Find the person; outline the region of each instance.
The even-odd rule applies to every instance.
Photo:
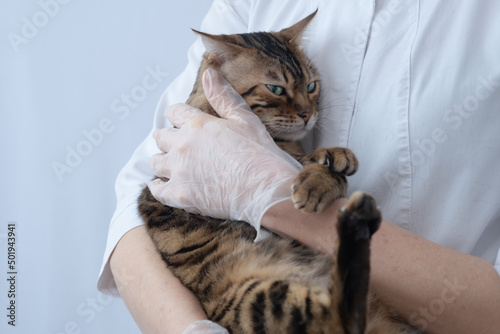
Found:
[[[212,34],[278,30],[291,25],[320,8],[303,39],[304,50],[322,75],[319,129],[303,144],[309,149],[322,146],[346,146],[353,150],[360,163],[360,170],[349,179],[349,191],[362,190],[374,195],[385,219],[372,241],[371,284],[385,302],[393,307],[414,326],[431,333],[500,333],[500,186],[496,172],[500,159],[500,118],[495,114],[500,101],[500,41],[496,36],[500,26],[495,14],[500,11],[500,2],[488,1],[479,5],[473,2],[380,0],[376,1],[318,0],[303,2],[288,0],[215,0],[202,23],[201,30]],[[246,113],[244,107],[216,110],[224,117],[217,122],[181,105],[168,108],[170,121],[162,115],[167,107],[187,100],[204,50],[200,40],[190,48],[187,68],[166,90],[158,106],[153,131],[138,148],[117,179],[117,209],[112,219],[98,287],[103,291],[120,295],[143,333],[223,333],[222,329],[204,320],[206,316],[195,297],[167,270],[147,234],[137,213],[136,201],[141,190],[151,179],[155,171],[150,167],[151,157],[160,152],[153,134],[159,129],[171,127],[170,120],[182,131],[161,130],[158,143],[171,158],[155,158],[154,170],[169,173],[177,169],[190,170],[189,177],[231,178],[234,187],[246,187],[245,175],[212,175],[212,171],[195,171],[200,162],[215,160],[218,140],[200,141],[188,131],[191,119],[225,128]],[[320,214],[305,215],[294,209],[289,198],[263,207],[252,223],[292,237],[319,250],[330,252],[335,238],[335,213],[346,201],[341,198]],[[173,200],[203,213],[218,211],[230,218],[233,213],[227,207],[233,199],[224,197],[224,182],[220,182],[218,191],[224,199],[225,207],[204,207],[193,199],[177,199],[166,184],[156,183],[154,191],[161,201]],[[215,74],[205,79],[215,96],[212,102],[235,100],[234,94]],[[181,140],[188,143],[190,151],[216,153],[189,156],[190,162],[174,147]],[[172,178],[184,193],[202,190],[186,185],[194,183],[174,173]],[[257,140],[247,129],[241,135],[249,142]]]

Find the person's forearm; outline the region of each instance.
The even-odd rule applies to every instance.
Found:
[[[383,220],[380,230],[374,235],[372,243],[371,276],[371,283],[384,302],[395,308],[400,314],[414,325],[425,328],[426,332],[443,334],[450,333],[492,333],[500,329],[500,318],[497,313],[500,308],[500,278],[491,264],[482,259],[457,252],[429,241]],[[343,199],[336,202],[323,213],[306,215],[294,210],[292,202],[283,202],[271,208],[262,218],[262,225],[281,234],[287,235],[302,242],[307,245],[321,251],[331,253],[336,239],[336,211],[347,201]]]
[[[149,334],[181,334],[188,326],[193,321],[206,319],[206,315],[194,295],[186,288],[179,281],[167,268],[146,232],[144,226],[140,226],[126,233],[117,245],[110,259],[110,264],[121,296],[142,333]]]
[[[499,311],[500,307],[500,278],[490,263],[483,259],[464,254],[434,243],[387,222],[383,222],[379,231],[374,236],[372,247],[372,282],[386,303],[393,306],[416,327],[424,328],[426,332],[443,334],[450,333],[491,333],[498,332],[500,325]]]
[[[269,209],[262,218],[261,222],[262,226],[278,234],[288,236],[318,251],[332,254],[337,237],[336,228],[336,219],[338,210],[347,203],[347,199],[338,199],[329,206],[321,213],[315,213],[307,214],[295,209],[291,201],[280,202]]]

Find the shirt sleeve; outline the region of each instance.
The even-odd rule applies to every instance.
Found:
[[[199,38],[190,48],[188,54],[188,64],[184,71],[172,82],[162,95],[155,112],[153,128],[149,134],[134,152],[131,158],[118,175],[115,185],[115,189],[117,200],[117,205],[109,227],[107,241],[97,285],[99,291],[110,295],[119,296],[115,280],[109,265],[109,259],[115,247],[124,234],[143,223],[138,213],[137,200],[142,190],[153,177],[153,171],[150,165],[151,156],[159,152],[152,134],[159,128],[171,126],[163,116],[163,112],[167,106],[177,103],[182,103],[186,101],[193,87],[204,51],[204,46]],[[238,1],[233,2],[221,0],[215,0],[201,24],[201,30],[210,33],[229,33],[246,31],[247,25],[243,19],[245,15],[245,6],[239,6]]]
[[[500,248],[498,252],[498,253],[494,267],[500,276]]]

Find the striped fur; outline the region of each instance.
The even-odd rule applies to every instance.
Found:
[[[352,196],[345,210],[339,214],[339,245],[334,257],[314,251],[293,240],[275,235],[257,243],[253,242],[257,232],[245,222],[226,221],[188,213],[179,209],[167,207],[158,202],[146,186],[139,199],[139,211],[156,246],[168,267],[199,299],[209,319],[219,323],[231,333],[366,333],[399,333],[403,328],[368,290],[369,274],[369,243],[380,222],[380,215],[372,198],[360,192]],[[200,81],[201,75],[207,67],[216,68],[245,99],[251,108],[261,119],[280,147],[296,157],[304,166],[293,187],[293,200],[297,208],[305,212],[319,212],[340,196],[345,196],[347,184],[346,177],[357,171],[357,160],[352,152],[343,148],[322,149],[305,156],[297,141],[311,129],[316,121],[320,84],[317,72],[301,51],[297,43],[302,32],[315,13],[289,28],[276,33],[260,33],[214,36],[202,33],[207,49],[199,74],[188,103],[211,114],[216,114],[206,100]],[[267,85],[283,87],[285,94],[274,94]],[[307,92],[306,88],[314,81],[315,87]]]

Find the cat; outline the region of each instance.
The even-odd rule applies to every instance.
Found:
[[[369,289],[369,251],[371,237],[382,221],[373,197],[359,191],[351,195],[346,206],[339,212],[337,228],[339,241],[333,256],[317,252],[289,238],[273,234],[260,242],[254,242],[257,231],[247,223],[216,219],[165,206],[158,202],[146,186],[138,201],[139,212],[153,241],[169,269],[196,295],[210,320],[218,323],[232,333],[401,333],[409,329],[384,306]],[[298,141],[313,128],[318,118],[318,101],[321,87],[318,72],[300,48],[300,39],[306,27],[316,14],[316,11],[294,25],[278,32],[264,32],[227,35],[213,35],[195,31],[202,36],[206,50],[193,90],[186,103],[217,116],[205,97],[201,83],[202,73],[208,68],[216,69],[233,86],[263,123],[279,147],[293,156],[304,166],[297,176],[291,191],[295,207],[307,213],[320,212],[336,199],[347,195],[347,177],[357,171],[358,162],[353,152],[346,148],[322,148],[305,155]]]

